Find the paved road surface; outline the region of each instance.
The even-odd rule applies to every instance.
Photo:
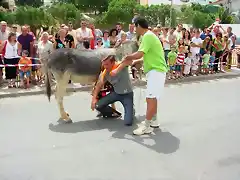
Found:
[[[123,127],[122,120],[97,120],[94,113],[90,111],[90,96],[87,92],[77,93],[66,97],[66,106],[74,122],[70,125],[57,125],[58,113],[55,101],[48,103],[46,97],[42,96],[25,97],[10,99],[0,99],[0,180],[240,180],[240,174],[240,97],[240,79],[224,80],[180,85],[169,85],[166,89],[162,104],[160,115],[162,125],[161,130],[156,130],[154,135],[137,137],[131,135],[132,127]],[[144,99],[144,90],[136,89],[135,93],[137,117],[142,119],[145,110]]]

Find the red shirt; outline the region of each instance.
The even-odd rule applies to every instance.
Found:
[[[91,49],[95,49],[95,38],[96,38],[94,30],[90,30],[92,31],[93,38],[94,39],[90,40],[90,47]]]
[[[185,53],[178,53],[177,56],[177,64],[183,64],[184,62],[185,57]]]

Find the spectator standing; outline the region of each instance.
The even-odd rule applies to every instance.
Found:
[[[175,34],[174,33],[175,29],[173,28],[171,28],[169,32],[169,36],[168,37],[170,45],[170,46],[174,46],[177,45],[177,38]]]
[[[174,73],[173,73],[175,70],[175,66],[177,57],[176,48],[177,47],[173,46],[172,45],[171,50],[168,54],[168,62],[169,70],[170,70],[168,79],[170,80],[171,79],[175,79]]]
[[[87,22],[83,20],[82,22],[81,20],[81,27],[79,29],[78,28],[76,33],[77,35],[77,48],[80,49],[84,49],[84,45],[82,44],[90,44],[90,40],[94,38],[92,33],[91,29],[87,28]]]
[[[132,40],[135,36],[134,28],[134,24],[129,24],[129,31],[125,34],[127,34],[127,38],[128,40]]]
[[[187,30],[186,30],[183,36],[184,43],[185,47],[186,55],[185,53],[186,57],[188,57],[188,53],[190,52],[191,36],[189,31]]]
[[[166,63],[167,63],[168,58],[168,54],[170,51],[170,43],[168,33],[168,28],[163,28],[162,32],[162,36],[161,34],[160,39],[162,43],[164,51]]]
[[[214,66],[213,68],[214,72],[218,72],[219,70],[218,71],[218,66],[219,60],[221,63],[222,52],[223,54],[224,44],[222,38],[222,34],[221,32],[216,34],[216,38],[214,38],[212,45],[213,48],[212,49],[213,53],[214,51],[216,55],[215,58]]]
[[[37,50],[39,57],[39,58],[41,61],[45,61],[48,56],[53,50],[53,43],[47,39],[49,39],[49,34],[47,32],[43,32],[43,33],[40,39],[41,39],[39,43],[38,44],[38,52]]]
[[[66,37],[66,33],[67,33],[65,29],[60,29],[58,33],[59,37],[57,39],[56,38],[53,46],[55,50],[56,49],[65,48],[69,46],[67,39],[64,37]]]
[[[34,39],[32,35],[28,33],[28,28],[26,26],[22,26],[22,32],[18,37],[18,39],[17,37],[19,43],[21,44],[22,48],[22,50],[27,50],[29,53],[30,57],[33,57],[34,55],[33,47]]]
[[[192,53],[192,57],[191,57],[193,61],[192,68],[192,73],[195,77],[196,75],[196,71],[197,73],[199,60],[200,49],[202,46],[202,39],[200,37],[200,32],[198,28],[196,31],[195,29],[195,37],[192,38],[192,41],[190,51]]]
[[[25,49],[23,52],[22,50],[22,56],[19,61],[19,65],[25,65],[23,66],[19,66],[19,73],[21,84],[19,85],[23,88],[29,88],[30,86],[29,82],[30,82],[31,71],[31,67],[28,65],[32,64],[32,62],[30,58],[28,57],[28,53]],[[24,79],[25,79],[24,77],[26,74],[26,85],[25,87]]]
[[[115,45],[118,39],[117,37],[118,33],[119,32],[115,29],[111,29],[109,35],[110,44],[110,48],[113,48]]]
[[[97,44],[97,40],[103,36],[103,34],[101,30],[100,29],[96,29],[94,24],[92,23],[90,24],[89,25],[90,30],[91,29],[93,37],[94,38],[90,40],[90,43],[91,49],[95,49],[94,48]]]
[[[183,38],[182,29],[183,29],[183,25],[182,24],[178,24],[176,31],[174,33],[177,39],[177,41],[182,38]]]
[[[29,30],[27,26],[22,26],[21,31],[22,29],[22,33],[17,37],[19,38],[17,38],[19,43],[20,43],[22,47],[22,51],[25,50],[29,53],[30,57],[34,57],[35,52],[34,49],[34,38],[30,33],[29,35]],[[35,84],[36,84],[35,78],[36,76],[36,69],[33,65],[32,70],[32,83]],[[36,63],[33,59],[32,64],[36,64]]]
[[[76,31],[77,30],[73,29],[73,25],[70,21],[68,24],[68,34],[69,34],[73,37],[74,41],[74,47],[76,47],[77,39]]]
[[[0,41],[2,42],[8,39],[9,33],[7,30],[7,23],[5,21],[1,21],[0,23],[1,27],[0,34]]]
[[[13,24],[15,25],[12,25],[11,32],[15,33],[17,38],[19,38],[17,37],[21,34],[18,32],[17,31],[17,25]]]
[[[1,49],[3,51],[4,63],[6,65],[14,65],[18,64],[19,58],[20,57],[19,55],[21,52],[21,46],[18,42],[16,38],[16,34],[11,32],[10,31],[8,38],[9,39],[5,41]],[[16,87],[15,80],[16,82],[17,72],[17,67],[5,67],[5,72],[6,78],[8,81],[8,86],[9,88]]]
[[[67,42],[68,46],[68,48],[75,48],[74,37],[70,34],[68,33],[69,27],[67,26],[65,26],[64,29],[66,32],[65,41]]]
[[[116,30],[118,31],[117,38],[120,39],[121,39],[121,34],[125,32],[122,30],[122,24],[121,23],[117,23],[116,26]]]
[[[104,49],[105,48],[110,48],[110,43],[109,36],[109,32],[105,30],[103,33],[103,37],[102,40]]]
[[[206,37],[209,37],[211,42],[212,40],[212,35],[209,33],[211,32],[209,28],[205,29],[205,30],[200,36],[201,39],[204,40],[205,40]]]

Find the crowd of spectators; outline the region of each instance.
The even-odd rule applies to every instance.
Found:
[[[63,24],[59,27],[59,31],[55,34],[50,34],[48,30],[41,32],[38,39],[32,31],[29,25],[25,25],[21,27],[21,32],[17,32],[17,25],[11,25],[9,31],[7,22],[3,21],[0,24],[0,53],[2,56],[2,60],[0,60],[0,81],[2,81],[4,72],[9,88],[16,87],[16,82],[20,77],[21,87],[29,87],[29,83],[34,84],[42,82],[43,78],[43,74],[41,73],[39,64],[43,63],[46,56],[56,49],[63,48],[91,49],[102,48],[112,48],[120,46],[125,41],[135,38],[134,24],[129,24],[128,31],[124,31],[121,24],[117,23],[114,28],[107,30],[102,30],[95,28],[94,24],[86,21],[82,20],[79,28],[74,29],[73,25],[70,21],[68,24]],[[232,52],[235,47],[236,36],[232,33],[232,28],[223,29],[220,24],[215,23],[208,27],[204,28],[203,30],[191,28],[184,28],[181,23],[175,28],[162,27],[158,25],[155,27],[149,27],[149,30],[153,31],[162,43],[166,61],[169,67],[168,79],[176,79],[191,75],[196,76],[200,73],[208,74],[211,73],[223,72],[231,68]],[[133,78],[138,78],[137,72],[140,69],[133,65],[132,72]],[[11,66],[19,63],[34,66],[26,68],[17,66]]]

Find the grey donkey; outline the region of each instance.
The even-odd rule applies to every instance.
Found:
[[[112,48],[101,48],[94,50],[85,50],[73,49],[65,48],[56,50],[49,55],[46,64],[44,64],[46,76],[45,82],[46,86],[46,90],[47,96],[50,102],[51,92],[50,78],[53,74],[56,82],[55,97],[59,107],[60,115],[60,119],[67,121],[71,120],[68,113],[65,111],[63,103],[63,97],[65,96],[66,90],[69,80],[76,83],[85,84],[92,84],[96,82],[101,72],[101,65],[102,67],[101,61],[111,55],[114,55],[115,57],[119,57],[118,61],[124,56],[136,52],[138,49],[138,44],[136,40],[127,41],[117,48],[116,49]]]

